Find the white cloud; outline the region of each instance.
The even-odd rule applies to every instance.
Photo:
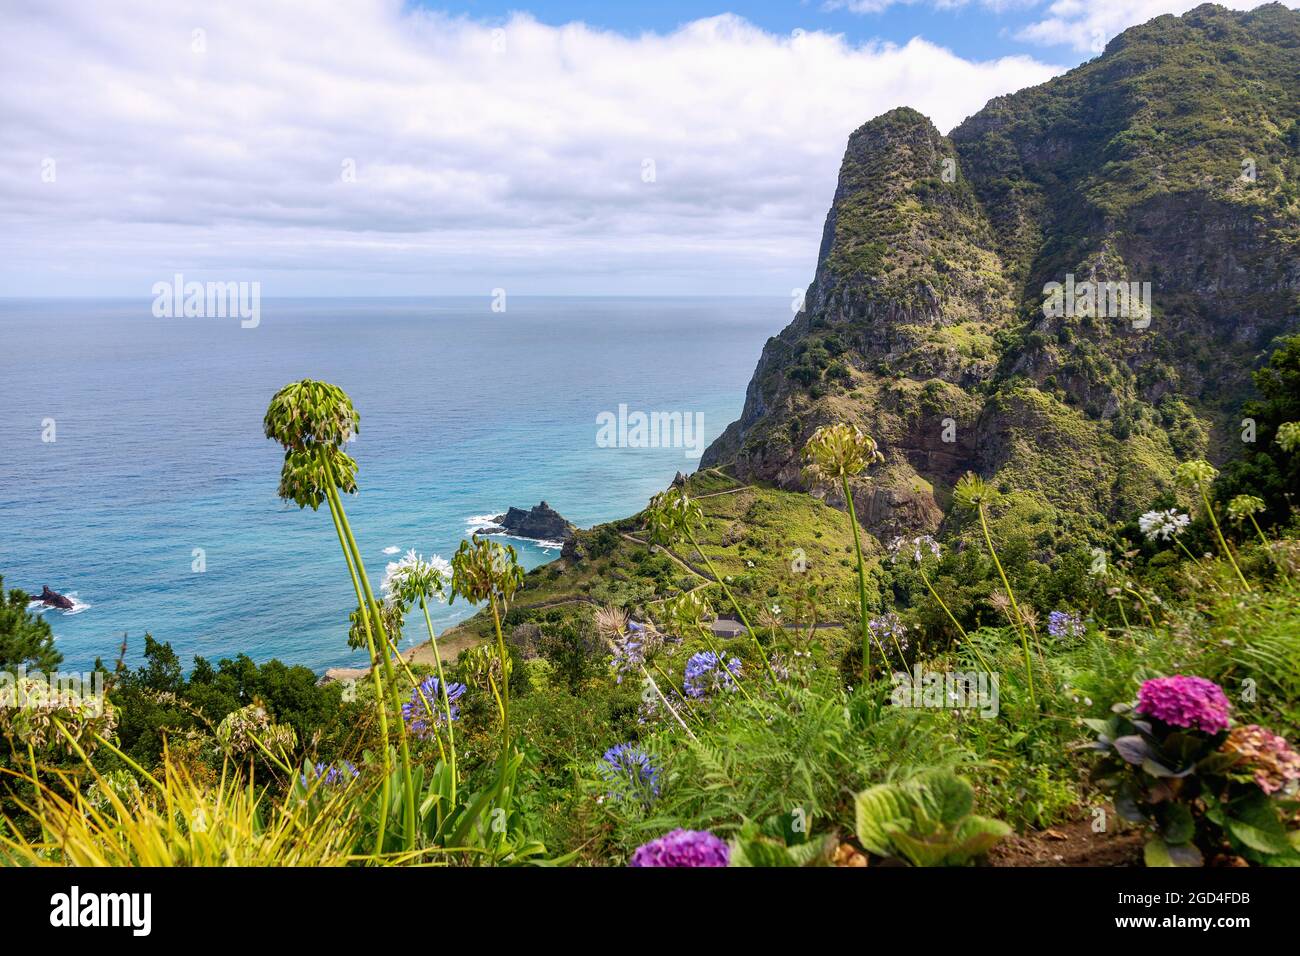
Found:
[[[107,292],[145,295],[152,282],[180,271],[193,278],[261,278],[265,293],[480,293],[499,285],[516,292],[788,292],[808,280],[846,137],[859,124],[896,105],[914,105],[946,130],[997,95],[1045,80],[1061,69],[1021,56],[976,64],[918,38],[903,45],[854,45],[824,32],[775,37],[732,15],[696,21],[671,34],[628,37],[575,24],[555,28],[518,15],[500,26],[407,9],[397,0],[212,5],[198,0],[128,0],[110,5],[48,0],[6,14],[6,54],[0,63],[0,284],[8,295]],[[46,158],[54,160],[55,182],[41,181]],[[643,182],[643,161],[654,160],[655,182]],[[356,182],[343,181],[348,160],[355,162]]]
[[[1180,15],[1202,4],[1205,0],[1054,0],[1046,10],[1047,15],[1019,31],[1016,38],[1045,45],[1066,45],[1080,52],[1100,54],[1109,40],[1126,29],[1165,14]],[[1248,10],[1261,6],[1261,0],[1215,0],[1220,5],[1235,10]],[[1285,5],[1293,8],[1300,7],[1300,0],[1284,0]]]

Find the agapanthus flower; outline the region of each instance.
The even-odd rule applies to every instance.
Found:
[[[385,603],[416,604],[420,598],[445,601],[444,582],[450,582],[452,570],[449,562],[436,555],[427,560],[421,557],[414,549],[410,549],[401,559],[387,564],[381,588]]]
[[[1056,638],[1077,638],[1083,636],[1085,628],[1078,612],[1055,610],[1049,613],[1048,629],[1049,635]]]
[[[701,698],[711,691],[719,690],[734,691],[737,686],[733,677],[740,675],[741,663],[737,658],[731,657],[724,667],[715,653],[709,651],[704,651],[693,654],[686,664],[683,684],[685,693],[692,698]]]
[[[1155,718],[1170,726],[1199,730],[1209,734],[1216,734],[1228,728],[1230,704],[1222,689],[1215,682],[1197,676],[1175,675],[1170,677],[1150,679],[1143,683],[1139,691],[1135,712]]]
[[[448,703],[444,705],[438,677],[430,676],[421,682],[417,689],[413,689],[410,698],[402,704],[402,714],[410,732],[419,739],[426,739],[433,735],[434,729],[446,722],[449,704],[451,721],[458,721],[460,711],[457,703],[467,690],[465,683],[449,682],[447,686]],[[429,723],[429,706],[434,710],[433,723]]]
[[[1253,724],[1232,729],[1221,750],[1239,756],[1248,769],[1253,771],[1255,782],[1267,795],[1289,787],[1300,781],[1300,754],[1291,748],[1285,739],[1258,725]]]
[[[608,749],[603,755],[602,776],[611,787],[610,796],[617,798],[633,795],[646,802],[658,796],[660,791],[659,770],[645,751],[630,743],[620,743]]]
[[[678,828],[637,848],[628,865],[635,867],[726,867],[729,863],[729,849],[726,843],[708,831],[690,831]]]
[[[1266,503],[1260,497],[1244,494],[1233,497],[1229,502],[1226,510],[1228,515],[1234,522],[1239,523],[1243,522],[1255,514],[1266,511]]]
[[[326,787],[349,783],[360,776],[359,770],[350,761],[342,760],[339,764],[318,762],[314,766],[311,771],[302,775],[300,779],[304,787],[309,789],[317,782]]]
[[[878,642],[883,646],[886,639],[897,643],[900,649],[905,651],[908,647],[907,627],[896,612],[890,611],[883,615],[869,620],[868,625],[871,632]]]
[[[1190,518],[1187,514],[1183,514],[1174,509],[1170,509],[1163,511],[1150,511],[1140,516],[1138,526],[1148,541],[1167,540],[1179,536],[1187,527],[1190,523]]]
[[[905,537],[896,537],[889,543],[888,550],[891,556],[891,562],[896,564],[901,560],[909,560],[916,565],[921,565],[928,555],[937,560],[941,557],[941,549],[939,543],[930,535],[922,535],[909,538]]]
[[[607,639],[613,653],[611,664],[614,670],[616,683],[621,684],[625,677],[642,671],[647,662],[657,653],[664,643],[663,635],[655,629],[647,627],[643,624],[628,620],[625,629]]]

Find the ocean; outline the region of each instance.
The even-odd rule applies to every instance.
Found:
[[[361,415],[360,437],[347,450],[357,459],[359,494],[344,501],[375,588],[387,563],[409,548],[450,558],[462,537],[511,505],[526,508],[544,499],[580,528],[633,514],[675,475],[698,468],[698,451],[737,417],[760,349],[790,318],[788,298],[510,298],[503,313],[484,298],[262,300],[258,327],[244,328],[233,318],[154,318],[150,300],[0,300],[0,570],[5,586],[38,594],[44,584],[76,599],[74,611],[45,610],[69,671],[114,659],[126,634],[129,664],[139,663],[145,632],[171,644],[188,670],[197,654],[214,661],[240,653],[312,667],[360,666],[366,655],[347,648],[348,615],[356,603],[327,510],[300,510],[275,495],[283,451],[261,433],[269,397],[284,383],[307,377],[331,381],[348,391]],[[703,415],[703,445],[692,448],[600,447],[598,420],[621,414],[664,412]],[[512,540],[528,569],[559,557],[554,544]],[[432,609],[438,631],[474,612],[459,601]],[[418,643],[425,630],[416,612],[403,645]]]

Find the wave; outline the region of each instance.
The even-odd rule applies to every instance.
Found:
[[[484,527],[495,528],[500,527],[496,522],[497,517],[503,512],[488,513],[490,514],[474,515],[465,518],[465,525],[468,533],[470,533]]]
[[[382,553],[389,556],[399,554],[401,550],[400,546],[391,545],[384,548]]]

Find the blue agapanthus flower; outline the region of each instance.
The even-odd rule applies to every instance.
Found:
[[[620,743],[608,749],[603,756],[602,776],[611,787],[609,796],[620,799],[626,796],[631,796],[648,803],[660,794],[660,770],[645,751],[630,743]]]
[[[437,677],[431,675],[419,684],[418,689],[413,689],[410,697],[402,706],[402,714],[410,732],[419,739],[426,739],[431,736],[435,728],[446,722],[446,714],[439,682]],[[467,690],[465,683],[449,682],[447,686],[447,696],[450,707],[451,720],[458,720],[460,711],[457,703]],[[434,709],[433,723],[429,719],[429,710],[426,703]]]
[[[740,675],[741,663],[736,657],[729,658],[724,667],[716,654],[710,651],[702,651],[691,656],[686,665],[683,684],[686,695],[695,698],[700,698],[712,691],[721,690],[733,691],[737,686],[733,677]]]
[[[360,775],[359,769],[349,761],[343,760],[337,765],[330,763],[317,762],[309,772],[303,774],[300,779],[304,787],[310,789],[315,782],[319,781],[321,785],[327,787],[350,783]]]
[[[1078,613],[1057,610],[1050,612],[1048,626],[1049,635],[1056,638],[1075,638],[1082,637],[1085,631],[1085,627]]]

